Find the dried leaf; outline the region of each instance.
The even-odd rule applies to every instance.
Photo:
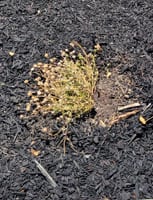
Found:
[[[24,80],[25,85],[26,84],[29,83],[29,80]]]
[[[15,53],[11,51],[10,50],[9,54],[12,58],[13,57]]]
[[[97,43],[95,46],[95,49],[98,51],[102,51],[102,46],[101,48],[100,44]]]
[[[47,127],[43,127],[42,130],[43,133],[47,133],[48,130]]]
[[[41,153],[40,152],[38,149],[38,151],[33,149],[32,147],[31,150],[32,155],[37,156]]]
[[[146,125],[147,121],[141,114],[139,117],[139,121],[144,125]]]

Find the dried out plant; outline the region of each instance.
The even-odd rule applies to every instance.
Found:
[[[52,113],[53,115],[60,114],[61,118],[64,122],[66,124],[70,123],[74,119],[79,117],[83,114],[90,111],[94,106],[94,91],[96,84],[98,76],[98,72],[95,60],[96,52],[100,50],[100,46],[96,44],[94,51],[91,53],[86,53],[85,49],[76,41],[72,41],[70,44],[74,50],[71,51],[67,50],[61,51],[61,59],[51,58],[48,63],[43,63],[39,62],[33,65],[31,69],[31,75],[34,77],[35,83],[28,92],[30,99],[26,106],[26,111],[31,112],[35,115],[39,113],[45,114],[48,113]]]

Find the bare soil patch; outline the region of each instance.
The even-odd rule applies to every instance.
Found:
[[[97,113],[96,118],[98,118],[104,122],[105,124],[109,125],[111,119],[118,115],[118,107],[121,106],[130,104],[139,101],[133,97],[133,93],[132,89],[134,86],[134,82],[130,74],[121,74],[119,68],[115,67],[116,68],[108,69],[102,73],[101,72],[100,79],[97,84],[97,90],[96,94],[97,98],[94,99],[96,99],[96,103],[95,108]],[[110,72],[110,76],[108,78],[108,76]]]

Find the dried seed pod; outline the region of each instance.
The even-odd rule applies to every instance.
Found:
[[[41,95],[42,93],[39,89],[37,92],[38,95]]]
[[[32,91],[28,91],[27,95],[28,97],[32,96],[33,92],[32,94]]]
[[[42,62],[38,62],[37,65],[39,66],[43,66],[43,63]]]
[[[47,53],[45,53],[44,56],[45,58],[49,58],[49,54]]]
[[[25,85],[26,84],[29,83],[29,80],[24,80]]]
[[[28,103],[26,105],[26,110],[28,113],[31,109],[31,105],[32,104]]]
[[[47,133],[48,131],[47,127],[44,127],[40,130],[44,133]]]

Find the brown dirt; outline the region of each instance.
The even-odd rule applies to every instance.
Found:
[[[110,120],[115,116],[118,115],[117,110],[118,106],[121,106],[130,104],[139,101],[131,94],[133,93],[132,89],[134,86],[134,82],[130,74],[122,74],[118,71],[120,71],[119,67],[118,67],[111,69],[107,69],[102,73],[99,81],[97,85],[97,90],[95,100],[96,103],[95,108],[97,113],[96,118],[105,123],[103,124],[109,124]],[[108,72],[111,73],[109,77],[107,76]]]

